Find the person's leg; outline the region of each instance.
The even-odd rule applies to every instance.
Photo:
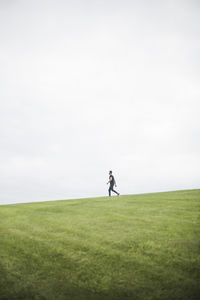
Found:
[[[119,195],[119,193],[113,189],[112,191],[118,195]]]
[[[109,192],[109,196],[111,196],[111,187],[110,185],[108,192]]]
[[[119,195],[119,193],[113,189],[113,188],[112,186],[112,191],[118,195]]]
[[[111,196],[111,191],[112,191],[118,195],[119,195],[119,193],[113,189],[114,185],[110,185],[108,192],[109,190],[109,196]]]

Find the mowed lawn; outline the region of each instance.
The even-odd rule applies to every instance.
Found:
[[[171,299],[169,300],[199,299],[200,291],[200,190],[191,190],[172,192],[97,198],[0,206],[0,299],[10,300],[15,299],[79,300],[84,299],[91,300],[102,299],[124,300],[122,299],[144,300]]]

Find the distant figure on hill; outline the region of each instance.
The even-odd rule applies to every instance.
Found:
[[[112,188],[115,187],[113,186],[117,187],[115,179],[113,175],[112,176],[112,171],[109,171],[109,181],[106,183],[109,184],[110,182],[110,186],[108,192],[109,190],[109,196],[111,196],[111,191],[112,191],[118,195],[119,197],[120,194]]]

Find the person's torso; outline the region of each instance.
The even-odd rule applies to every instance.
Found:
[[[111,185],[114,185],[114,176],[112,175],[110,175],[109,179],[111,179],[110,182]]]

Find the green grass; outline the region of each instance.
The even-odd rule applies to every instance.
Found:
[[[160,193],[84,199],[0,206],[0,300],[25,299],[38,299],[57,300],[80,299],[95,300],[112,299],[155,300],[159,299],[182,300],[190,300],[199,299],[200,289],[200,221],[199,217],[200,207],[200,190]]]

